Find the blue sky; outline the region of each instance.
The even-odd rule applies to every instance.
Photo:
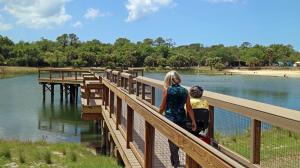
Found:
[[[15,41],[23,40],[28,41],[34,41],[44,37],[53,40],[58,36],[64,33],[76,33],[82,41],[89,40],[96,38],[103,42],[113,43],[118,37],[125,37],[135,42],[143,40],[145,38],[155,38],[159,36],[166,38],[171,38],[179,45],[191,43],[201,43],[206,46],[222,43],[226,45],[238,45],[245,41],[266,45],[277,43],[289,44],[293,45],[295,49],[300,50],[300,0],[184,0],[0,0],[0,34],[7,36]]]

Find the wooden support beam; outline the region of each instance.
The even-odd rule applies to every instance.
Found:
[[[62,103],[63,99],[63,84],[60,84],[60,100]]]
[[[121,98],[117,96],[117,102],[116,117],[116,130],[120,129],[119,128],[120,123],[121,125],[121,119],[122,105],[122,99]]]
[[[134,90],[133,85],[134,84],[132,75],[130,75],[128,79],[128,86],[129,84],[128,88],[129,94],[134,94]]]
[[[109,108],[110,112],[110,117],[112,117],[112,115],[114,112],[114,92],[112,91],[110,91],[109,98],[110,99],[109,103],[109,107],[110,109]]]
[[[136,96],[139,97],[140,93],[140,87],[141,83],[139,82],[137,82],[136,85]]]
[[[42,84],[43,88],[43,101],[45,101],[46,93],[46,84],[44,83]]]
[[[109,90],[106,86],[105,89],[106,87],[105,92],[106,92],[105,96],[106,94],[105,99],[105,108],[106,106],[106,109],[109,104]]]
[[[54,100],[54,84],[51,84],[51,102],[55,101]]]
[[[209,105],[209,125],[208,132],[208,136],[213,139],[214,137],[214,106]]]
[[[155,130],[153,126],[149,123],[146,120],[145,122],[145,139],[144,152],[145,150],[144,159],[144,167],[147,168],[152,168],[152,158],[154,151],[154,143],[155,137],[154,139],[155,134]]]
[[[131,141],[132,143],[132,138],[133,138],[132,134],[133,130],[133,121],[134,117],[133,113],[134,111],[128,104],[127,107],[127,126],[126,130],[127,128],[126,141],[126,147],[129,148],[131,147],[129,145]]]
[[[146,86],[143,82],[142,84],[142,99],[145,100],[145,92]]]
[[[65,90],[64,89],[65,93],[65,102],[68,102],[68,85],[65,84],[64,86]]]
[[[198,165],[197,162],[195,162],[192,158],[187,155],[186,156],[186,163],[185,168],[200,168],[202,167]]]
[[[156,98],[155,93],[155,87],[151,87],[151,104],[155,106],[155,96]]]
[[[251,140],[250,159],[251,163],[256,164],[260,164],[260,153],[261,135],[261,122],[257,120],[253,119],[251,119]]]

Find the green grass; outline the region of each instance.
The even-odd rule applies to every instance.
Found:
[[[300,167],[300,134],[296,134],[286,130],[277,127],[273,127],[270,129],[262,131],[261,140],[261,164],[264,167]],[[227,136],[223,135],[219,133],[216,133],[215,136],[218,142],[219,143],[241,155],[248,159],[250,158],[250,131],[246,131],[246,133]]]
[[[29,142],[31,141],[24,142],[13,140],[10,141],[0,140],[0,167],[3,167],[12,165],[16,165],[23,168],[28,167],[67,167],[86,168],[84,167],[93,168],[97,168],[101,167],[110,168],[116,168],[121,167],[117,164],[116,160],[110,157],[95,155],[92,149],[80,144],[70,143],[58,143],[52,144],[41,141],[37,142]]]
[[[0,79],[3,78],[8,78],[24,75],[37,73],[38,71],[38,69],[34,67],[21,67],[5,66],[0,66]]]

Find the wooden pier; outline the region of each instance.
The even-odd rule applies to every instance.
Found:
[[[210,118],[208,132],[210,136],[215,143],[214,146],[208,144],[168,120],[162,115],[158,113],[158,109],[155,100],[157,94],[163,87],[163,82],[158,80],[136,75],[136,73],[122,72],[108,69],[103,73],[90,70],[82,72],[77,71],[77,75],[76,84],[81,87],[82,118],[89,120],[97,120],[100,124],[102,132],[102,153],[112,155],[123,161],[126,167],[141,167],[145,168],[160,167],[171,167],[168,139],[177,145],[180,149],[180,162],[183,167],[191,168],[206,167],[216,168],[217,167],[264,167],[261,161],[262,135],[263,132],[262,127],[263,123],[269,124],[296,134],[300,134],[300,115],[299,111],[292,110],[262,103],[220,94],[207,91],[205,91],[204,98],[208,100],[209,104]],[[225,110],[232,114],[247,118],[250,122],[249,150],[249,157],[247,158],[232,150],[224,144],[215,142],[215,118],[218,114],[214,111],[218,108]],[[60,78],[61,83],[56,80],[50,83],[48,79],[39,78],[40,84],[63,83],[67,83]],[[50,70],[63,74],[67,73],[60,69],[58,70]],[[297,159],[293,165],[300,165]],[[297,157],[300,157],[300,151],[297,152]],[[75,73],[76,70],[68,70]],[[68,85],[75,84],[70,82]]]

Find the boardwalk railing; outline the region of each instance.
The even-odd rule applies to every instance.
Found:
[[[38,77],[40,81],[48,81],[67,82],[71,82],[75,83],[78,81],[82,81],[82,75],[85,73],[89,73],[90,70],[88,69],[82,69],[64,68],[39,68],[38,71]],[[47,74],[47,76],[44,75]]]
[[[158,113],[157,103],[155,103],[157,91],[163,89],[163,82],[155,79],[139,76],[131,80],[130,74],[122,73],[115,71],[107,71],[106,77],[113,77],[109,80],[104,78],[103,83],[106,88],[110,92],[105,100],[110,101],[110,108],[116,108],[115,110],[110,110],[111,114],[116,111],[115,117],[117,126],[119,129],[121,114],[120,105],[125,101],[127,105],[126,127],[121,127],[121,131],[126,139],[129,148],[133,150],[140,163],[146,167],[153,167],[154,139],[154,132],[158,131],[179,146],[188,157],[190,157],[199,164],[205,167],[219,167],[221,165],[237,167],[239,163],[248,167],[258,167],[261,163],[261,152],[263,123],[269,125],[278,127],[289,131],[296,134],[300,134],[300,113],[297,111],[244,99],[206,91],[205,92],[203,98],[209,101],[210,122],[208,133],[213,139],[215,135],[215,109],[222,109],[249,119],[250,128],[249,144],[249,159],[236,151],[232,150],[225,145],[220,143],[216,145],[218,150],[209,146],[166,119]],[[133,143],[134,125],[137,121],[133,121],[137,115],[142,118],[144,126],[137,129],[145,129],[139,133],[143,133],[146,135],[141,138],[142,144]],[[128,92],[123,82],[130,79],[129,85],[134,86],[132,92]],[[216,165],[208,165],[208,163],[216,163]],[[294,164],[298,165],[297,160]],[[112,96],[117,98],[108,98]],[[114,105],[117,99],[116,107]],[[300,154],[299,150],[296,155]]]
[[[135,77],[135,74],[106,69],[104,73],[100,75],[95,71],[93,75],[86,73],[86,69],[72,74],[74,79],[77,74],[77,82],[83,83],[83,91],[87,96],[82,99],[83,107],[89,110],[89,107],[98,119],[104,126],[104,133],[105,137],[103,142],[107,143],[107,139],[114,139],[110,142],[116,145],[118,153],[124,162],[126,166],[151,168],[149,167],[171,167],[168,140],[170,140],[180,148],[179,154],[181,163],[185,164],[186,167],[198,167],[197,164],[206,167],[300,167],[300,115],[299,111],[284,108],[226,95],[205,91],[203,97],[209,104],[210,121],[208,131],[209,136],[213,138],[213,146],[206,143],[175,124],[167,119],[162,115],[158,113],[158,107],[163,86],[162,81],[141,76]],[[43,80],[46,84],[50,77],[52,81],[57,82],[52,75],[56,73],[61,74],[58,78],[61,83],[67,82],[64,77],[69,73],[62,69],[58,69],[52,70],[42,69],[40,71],[51,71],[51,75],[47,78],[41,78],[39,74],[39,81]],[[230,126],[223,130],[228,132],[225,137],[220,136],[220,124],[222,121],[224,125]],[[232,135],[236,132],[236,134],[241,134],[238,130],[240,126],[243,132],[240,139]],[[285,138],[288,137],[288,144],[276,144],[277,139],[280,143],[286,143],[279,138]],[[275,128],[275,133],[266,134]],[[288,163],[287,165],[281,165],[282,161]],[[95,97],[89,96],[93,94],[95,93]],[[266,164],[266,158],[270,160]],[[235,125],[234,121],[240,123]],[[270,135],[275,137],[268,138]]]
[[[125,90],[125,85],[119,85],[120,81],[122,81],[122,77],[129,80],[131,76],[125,73],[120,74],[111,70],[110,74],[105,74],[110,77],[110,79],[104,78],[102,81],[104,85],[105,94],[103,99],[105,107],[108,111],[110,116],[116,124],[116,128],[120,131],[126,140],[127,148],[132,150],[142,167],[158,167],[154,161],[154,157],[158,157],[155,154],[155,135],[156,131],[172,141],[188,156],[192,158],[197,163],[205,167],[242,167],[242,165],[216,149],[205,143],[185,130],[168,120],[163,116],[143,102],[138,99],[136,95]],[[139,137],[141,140],[136,141],[143,141],[142,147],[134,142],[134,137],[136,133],[135,126],[142,128],[144,133],[144,137]],[[124,109],[126,110],[126,124],[121,124],[121,118]],[[140,117],[144,122],[140,125],[136,125],[135,117]],[[145,98],[145,84],[142,84],[142,97]],[[140,93],[139,88],[139,80],[135,89],[136,94]],[[167,147],[163,149],[159,149],[161,152],[169,150]],[[155,96],[153,87],[151,92],[152,96]],[[121,107],[126,103],[126,108]],[[154,98],[150,101],[154,102]],[[162,164],[161,164],[161,166],[167,166]],[[120,77],[117,80],[116,77]],[[169,160],[168,156],[166,160]],[[139,77],[137,79],[138,82]]]
[[[300,134],[300,112],[295,110],[288,109],[271,105],[253,101],[235,97],[225,95],[207,91],[205,91],[203,97],[203,98],[207,100],[209,104],[210,118],[210,123],[208,131],[210,137],[214,137],[214,109],[219,108],[231,112],[236,113],[242,116],[250,118],[250,124],[251,122],[250,130],[251,136],[249,137],[250,153],[250,158],[249,160],[245,158],[239,154],[230,150],[226,147],[220,144],[218,146],[220,150],[235,159],[247,166],[251,167],[254,164],[260,165],[260,160],[261,146],[262,122],[285,129],[292,132],[296,134]],[[161,81],[139,76],[136,78],[137,84],[137,89],[142,86],[142,97],[143,102],[154,109],[158,109],[153,102],[155,101],[155,89],[163,89],[163,82]],[[151,96],[152,103],[148,103],[145,99],[145,90],[146,86],[151,87],[152,98]],[[300,153],[300,151],[298,151],[298,156]],[[300,164],[298,161],[297,165]]]

